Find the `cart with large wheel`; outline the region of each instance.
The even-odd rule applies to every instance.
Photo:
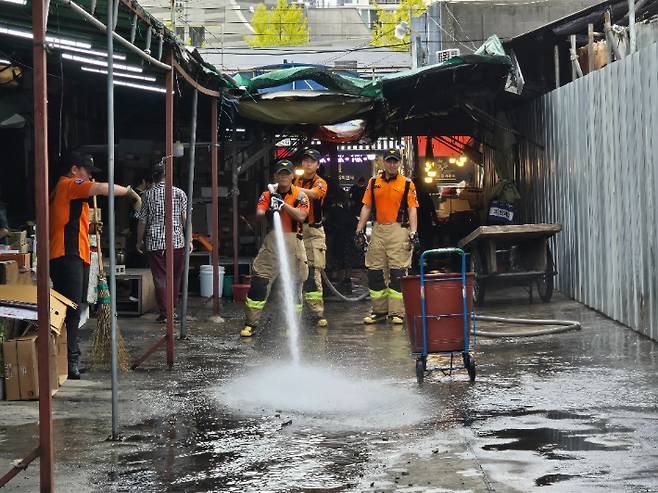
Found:
[[[432,371],[442,371],[445,375],[461,369],[466,369],[471,381],[475,381],[476,373],[475,359],[473,355],[475,340],[475,326],[471,315],[473,274],[466,271],[466,254],[461,248],[443,248],[424,251],[420,257],[420,276],[407,276],[402,279],[402,289],[406,315],[406,327],[412,347],[412,353],[416,358],[416,374],[418,383],[422,384],[426,374]],[[460,255],[461,268],[459,273],[446,273],[426,274],[426,259],[431,256],[452,255]],[[443,354],[449,356],[449,365],[428,369],[427,361],[430,354]]]
[[[482,226],[458,242],[458,246],[470,253],[471,269],[475,275],[473,290],[473,300],[477,306],[483,304],[487,290],[497,285],[525,287],[528,291],[531,303],[533,298],[533,288],[536,287],[539,297],[545,302],[550,302],[553,293],[554,279],[556,272],[548,240],[563,229],[560,224],[524,224],[518,225]]]

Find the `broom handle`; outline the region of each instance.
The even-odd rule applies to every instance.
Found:
[[[102,250],[100,240],[100,236],[97,219],[98,217],[97,198],[94,194],[93,198],[94,212],[94,218],[96,242],[99,268],[99,277],[102,277],[104,273],[103,267],[102,256]]]

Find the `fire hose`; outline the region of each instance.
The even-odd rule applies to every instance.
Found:
[[[358,302],[364,300],[369,294],[367,291],[364,293],[356,297],[346,297],[335,288],[326,274],[325,270],[321,270],[322,278],[328,287],[329,287],[333,294],[343,301],[350,302]]]
[[[473,315],[473,320],[499,323],[503,323],[527,325],[540,325],[544,326],[553,325],[559,327],[553,327],[524,332],[496,332],[477,330],[477,337],[493,338],[520,337],[530,337],[554,334],[574,330],[580,330],[581,326],[580,322],[567,320],[545,319],[533,319],[513,318],[478,315]]]

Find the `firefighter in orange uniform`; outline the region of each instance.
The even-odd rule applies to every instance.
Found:
[[[276,183],[268,186],[268,190],[262,193],[258,201],[256,213],[257,217],[270,219],[273,212],[279,212],[282,223],[290,268],[292,270],[297,296],[297,310],[301,313],[301,284],[306,280],[308,273],[307,260],[302,238],[302,224],[308,215],[309,203],[307,196],[302,190],[292,184],[293,176],[293,164],[287,160],[281,160],[276,163],[274,175]],[[251,285],[245,303],[245,324],[240,334],[243,337],[251,337],[259,322],[268,297],[271,284],[277,277],[279,265],[275,234],[271,227],[253,263]]]
[[[312,313],[314,323],[319,327],[325,327],[329,324],[324,315],[323,290],[321,272],[326,266],[326,241],[323,223],[323,211],[324,201],[327,191],[327,182],[316,173],[319,167],[320,153],[314,149],[306,149],[302,155],[302,167],[305,174],[295,179],[294,184],[306,194],[310,203],[309,213],[302,226],[303,240],[308,260],[309,275],[303,286],[303,295],[304,301]]]
[[[90,260],[90,244],[88,234],[90,220],[88,198],[97,195],[109,195],[109,183],[92,182],[91,174],[101,170],[95,167],[92,155],[84,155],[74,152],[62,159],[64,176],[60,177],[50,196],[49,236],[50,240],[50,275],[54,289],[78,305],[78,309],[68,308],[65,320],[67,331],[68,361],[68,378],[76,380],[80,379],[79,363],[80,357],[80,349],[78,341],[78,327],[80,319],[80,305],[85,300],[86,286],[88,279]],[[139,196],[129,187],[114,185],[114,194],[118,196],[128,195],[135,200],[139,200]]]
[[[362,200],[363,204],[356,231],[356,239],[359,244],[364,244],[365,240],[364,228],[372,214],[375,220],[370,241],[365,260],[368,271],[369,292],[372,302],[371,314],[362,319],[366,325],[385,321],[388,316],[393,324],[403,324],[404,308],[401,287],[401,279],[406,273],[411,264],[413,249],[418,246],[417,223],[417,212],[418,204],[415,187],[411,180],[399,174],[401,156],[398,150],[387,150],[384,156],[384,173],[370,179]]]

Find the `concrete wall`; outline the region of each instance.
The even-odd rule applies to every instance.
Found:
[[[523,197],[522,208],[526,221],[563,223],[563,231],[554,238],[553,247],[558,274],[557,285],[563,293],[658,341],[658,117],[658,45],[654,43],[629,56],[547,94],[518,114],[517,127],[532,141],[539,143],[541,147],[521,140],[515,178]]]
[[[444,49],[453,48],[458,48],[463,52],[470,52],[490,36],[496,34],[504,40],[514,37],[566,16],[589,6],[600,3],[600,0],[553,0],[540,2],[492,0],[462,0],[441,2],[441,22],[443,30],[443,39]]]

